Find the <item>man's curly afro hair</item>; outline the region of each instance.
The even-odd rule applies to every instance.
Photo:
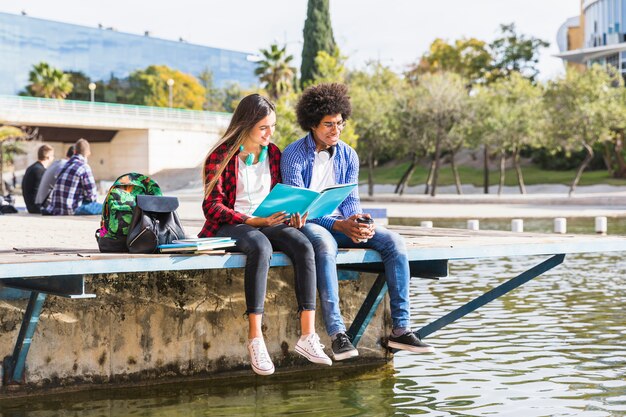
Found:
[[[296,107],[297,120],[300,126],[304,131],[308,131],[312,128],[318,126],[321,121],[325,116],[332,115],[341,114],[344,120],[348,119],[352,111],[347,85],[336,83],[325,83],[314,86],[308,87],[303,93]]]

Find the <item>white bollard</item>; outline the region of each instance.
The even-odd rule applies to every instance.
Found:
[[[595,232],[598,234],[607,234],[607,218],[605,217],[596,217],[595,220]]]
[[[512,232],[523,232],[524,230],[523,219],[512,219],[511,224],[511,228]]]
[[[420,226],[426,228],[433,228],[433,222],[431,221],[421,221]]]
[[[567,233],[567,222],[566,218],[555,218],[554,221],[554,233],[564,234]]]
[[[467,220],[467,229],[476,231],[479,230],[479,220],[475,219],[470,219],[472,220]]]

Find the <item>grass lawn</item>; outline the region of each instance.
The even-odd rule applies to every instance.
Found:
[[[575,170],[567,171],[553,171],[543,170],[535,166],[527,166],[522,169],[525,185],[546,184],[563,184],[568,185],[572,182],[575,175]],[[408,167],[409,162],[379,167],[374,170],[374,183],[379,184],[396,184],[402,175]],[[584,171],[579,185],[607,184],[612,185],[626,185],[626,179],[617,179],[609,177],[608,172],[604,170],[600,171]],[[459,167],[459,172],[462,184],[472,184],[476,186],[483,186],[483,173],[482,169],[467,167]],[[428,173],[427,167],[418,166],[410,180],[409,185],[425,184]],[[454,180],[452,170],[448,165],[440,169],[438,185],[454,185]],[[518,186],[517,177],[514,169],[508,169],[505,176],[505,186]],[[492,169],[490,173],[490,185],[497,185],[499,181],[499,171]],[[360,182],[367,182],[367,168],[361,166],[360,173]]]

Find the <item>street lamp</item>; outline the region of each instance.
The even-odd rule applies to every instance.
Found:
[[[169,91],[169,106],[170,108],[173,107],[173,86],[175,82],[173,82],[175,81],[171,78],[167,80],[167,83]]]
[[[88,87],[90,91],[91,102],[94,102],[95,100],[95,94],[96,84],[92,82],[90,82],[88,86]]]

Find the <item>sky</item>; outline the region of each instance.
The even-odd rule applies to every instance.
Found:
[[[348,56],[347,65],[351,68],[362,68],[368,60],[378,60],[398,71],[402,71],[420,58],[435,38],[451,40],[473,37],[489,42],[498,36],[499,24],[515,22],[519,33],[540,38],[549,42],[551,46],[542,51],[539,64],[540,79],[551,79],[564,72],[562,61],[552,56],[557,53],[556,32],[565,19],[579,14],[581,0],[339,0],[330,0],[331,18],[335,38],[343,54]],[[142,35],[148,30],[152,37],[174,40],[181,38],[190,43],[254,53],[276,41],[285,45],[299,68],[307,0],[180,0],[164,3],[142,0],[0,0],[0,12],[19,14],[23,11],[32,17],[96,27],[100,24],[124,32]]]

